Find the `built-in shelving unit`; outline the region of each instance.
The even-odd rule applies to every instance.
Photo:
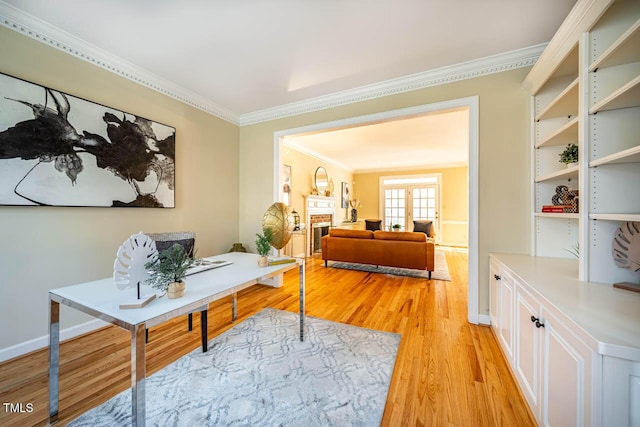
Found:
[[[580,190],[579,179],[579,166],[568,167],[559,161],[559,156],[568,144],[580,145],[579,136],[580,132],[579,101],[580,94],[579,63],[579,45],[576,43],[552,71],[533,98],[534,162],[534,191],[535,195],[533,216],[535,235],[535,255],[546,256],[571,257],[571,249],[577,245],[579,230],[579,213],[550,213],[542,212],[543,205],[552,205],[554,196],[558,193],[558,189],[565,187],[571,191]]]
[[[588,178],[588,212],[584,220],[588,227],[588,257],[587,280],[606,283],[621,282],[640,282],[640,274],[616,267],[612,259],[611,246],[614,234],[619,227],[629,221],[640,221],[640,123],[640,31],[640,1],[615,1],[591,29],[585,41],[584,51],[588,62],[587,68],[589,87],[587,127],[588,164],[586,170]]]
[[[612,239],[617,229],[627,221],[640,221],[640,2],[627,0],[594,0],[582,6],[589,9],[589,19],[576,21],[559,31],[559,37],[553,39],[525,81],[533,96],[532,128],[534,211],[532,217],[533,255],[571,258],[566,248],[580,247],[579,280],[608,283],[627,281],[640,283],[640,273],[616,267],[611,252]],[[563,185],[579,196],[579,213],[542,213],[542,206],[548,205]],[[558,156],[567,144],[577,144],[579,151],[579,165],[568,168],[558,162]]]

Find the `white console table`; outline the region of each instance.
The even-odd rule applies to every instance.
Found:
[[[131,331],[132,425],[145,426],[145,330],[149,327],[160,324],[177,316],[200,310],[203,340],[203,351],[206,351],[207,330],[206,317],[206,307],[212,302],[229,295],[234,295],[233,316],[235,320],[235,296],[238,291],[297,267],[299,271],[300,303],[300,340],[304,341],[305,282],[304,259],[297,259],[292,263],[258,268],[256,254],[234,252],[207,258],[211,260],[230,260],[233,264],[188,276],[185,295],[179,299],[157,298],[141,309],[120,309],[119,304],[135,295],[135,289],[119,292],[112,278],[105,279],[54,289],[49,292],[50,309],[49,382],[49,424],[55,423],[58,418],[59,388],[59,320],[60,304],[66,305]]]

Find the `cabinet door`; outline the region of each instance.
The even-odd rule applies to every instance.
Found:
[[[541,387],[540,370],[542,353],[541,348],[541,333],[532,317],[539,320],[541,308],[539,301],[525,289],[521,285],[517,285],[515,311],[516,332],[515,371],[524,395],[528,402],[533,414],[539,421],[541,414]]]
[[[597,357],[569,328],[560,317],[543,308],[544,325],[543,388],[543,424],[549,426],[587,426],[592,425],[591,415],[592,383],[591,375],[593,360]]]
[[[497,335],[499,332],[499,314],[498,310],[500,297],[500,278],[501,280],[500,272],[497,266],[491,261],[490,268],[490,315],[491,325]]]
[[[509,362],[513,361],[513,337],[514,333],[513,326],[513,309],[514,287],[512,279],[508,275],[502,274],[499,283],[500,290],[499,293],[499,305],[498,309],[499,315],[499,338]]]
[[[603,398],[602,425],[623,426],[640,426],[640,362],[606,356],[603,359]]]

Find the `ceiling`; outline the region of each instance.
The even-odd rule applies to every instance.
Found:
[[[124,0],[0,0],[0,23],[174,97],[224,119],[242,125],[414,89],[420,84],[440,84],[456,73],[464,79],[480,70],[485,73],[508,70],[501,61],[504,56],[518,67],[531,65],[573,7],[576,0],[272,0],[162,0],[146,1]],[[311,135],[300,136],[287,141],[293,147],[356,172],[458,165],[468,162],[468,114],[463,110]]]
[[[307,135],[289,137],[284,140],[286,146],[357,173],[387,170],[422,169],[468,165],[469,123],[469,113],[467,107],[427,114],[421,116]]]
[[[135,1],[131,0],[4,0],[0,1],[5,13],[17,11],[34,26],[45,27],[73,45],[81,43],[95,55],[102,53],[143,70],[174,86],[218,105],[237,116],[332,94],[548,42],[572,7],[576,0],[314,0],[182,0]]]

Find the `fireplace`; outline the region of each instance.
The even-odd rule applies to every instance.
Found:
[[[331,222],[317,222],[312,224],[312,233],[311,252],[316,253],[321,252],[321,238],[329,233],[329,229],[331,225]]]
[[[307,256],[312,256],[313,254],[321,251],[321,238],[328,233],[330,228],[333,224],[335,213],[335,201],[332,197],[316,196],[309,195],[306,200],[306,207],[307,237],[308,246],[307,249]]]

